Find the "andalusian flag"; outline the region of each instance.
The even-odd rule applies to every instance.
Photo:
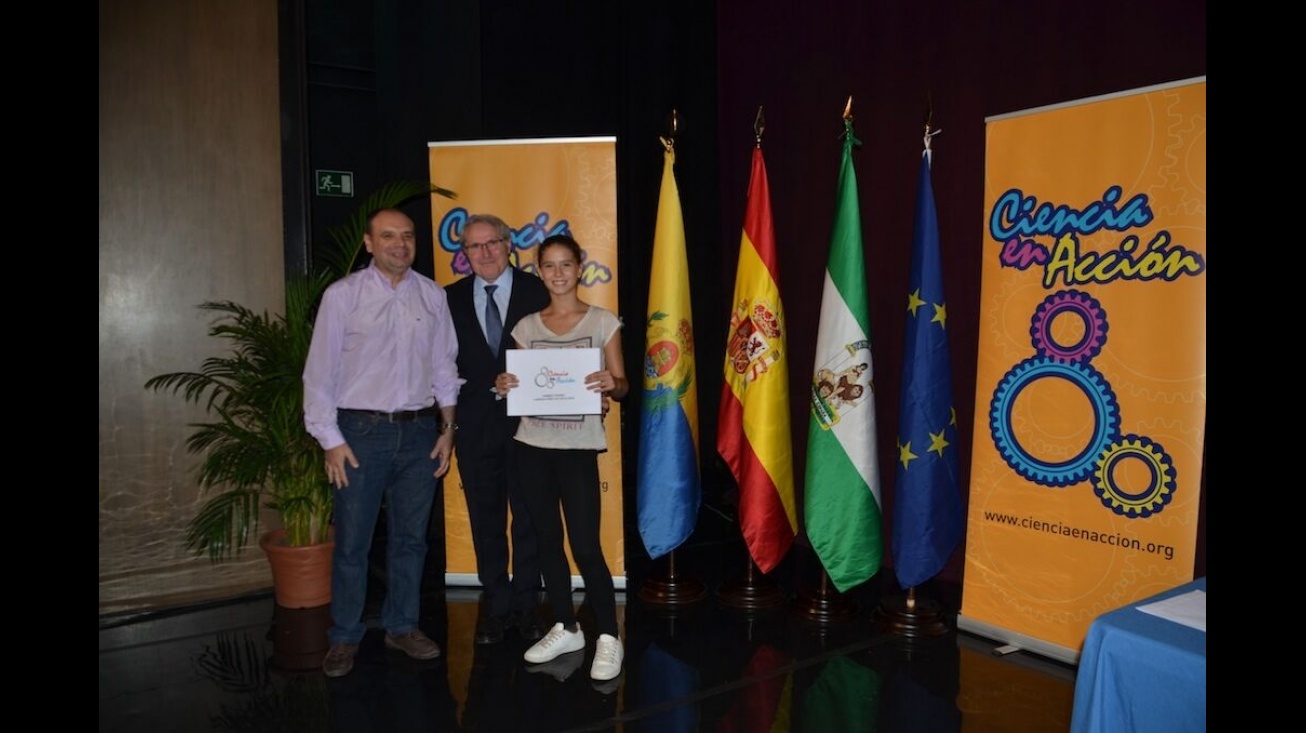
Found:
[[[869,579],[880,569],[882,556],[882,516],[880,506],[880,482],[876,446],[876,424],[868,303],[856,177],[851,154],[854,143],[851,119],[846,118],[843,154],[838,185],[835,218],[823,292],[812,384],[805,491],[805,525],[807,536],[832,582],[841,593]]]
[[[803,694],[801,729],[808,731],[838,731],[843,732],[876,731],[884,724],[881,717],[880,704],[884,682],[876,671],[857,662],[846,656],[834,655],[825,664]],[[932,730],[928,728],[910,725],[910,718],[899,722],[904,728],[886,726],[886,730]]]
[[[940,572],[960,540],[963,522],[959,483],[957,428],[952,393],[946,307],[942,279],[940,242],[930,169],[930,150],[923,154],[919,178],[907,312],[906,340],[901,392],[892,549],[895,573],[902,588],[917,586]]]
[[[651,558],[657,558],[674,550],[690,536],[696,525],[701,498],[698,452],[698,408],[691,306],[684,227],[674,172],[674,150],[667,140],[654,240],[649,290],[637,484],[638,531]]]
[[[738,483],[741,531],[753,560],[763,573],[770,572],[783,558],[793,543],[797,527],[792,464],[785,320],[779,292],[776,249],[766,171],[760,144],[754,149],[724,366],[724,377],[719,416],[717,448]]]

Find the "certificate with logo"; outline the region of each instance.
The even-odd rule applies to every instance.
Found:
[[[511,349],[506,352],[507,371],[517,376],[519,385],[507,393],[507,414],[513,416],[601,414],[601,394],[585,387],[585,376],[601,369],[601,350],[597,348],[549,348],[545,349]]]

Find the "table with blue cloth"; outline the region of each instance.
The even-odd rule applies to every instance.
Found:
[[[1206,632],[1138,609],[1143,606],[1197,591],[1206,592],[1205,577],[1099,616],[1090,627],[1082,651],[1077,674],[1072,717],[1072,733],[1181,732],[1206,731]]]

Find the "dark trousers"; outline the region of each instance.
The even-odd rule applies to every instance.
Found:
[[[502,616],[534,609],[541,581],[536,532],[533,527],[517,476],[516,441],[507,438],[501,450],[458,456],[460,477],[467,506],[479,582],[483,588],[483,612],[490,616]],[[509,532],[512,538],[511,549],[508,540]],[[508,520],[511,508],[511,528]],[[510,556],[512,572],[509,576]]]
[[[594,614],[599,634],[618,636],[614,583],[604,557],[600,539],[601,497],[596,451],[543,449],[519,443],[518,456],[524,494],[539,541],[540,564],[554,621],[571,627],[576,619],[571,590],[571,572],[564,548],[563,515],[566,522],[566,538],[584,583],[586,599]]]

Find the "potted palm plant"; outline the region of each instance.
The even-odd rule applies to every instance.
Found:
[[[331,525],[333,497],[318,444],[304,427],[302,374],[309,350],[317,305],[327,285],[353,270],[361,250],[368,214],[376,209],[396,207],[430,193],[453,198],[454,192],[422,182],[401,182],[385,186],[368,197],[346,224],[331,231],[332,245],[312,272],[287,278],[285,311],[281,315],[257,311],[230,300],[204,302],[198,307],[215,315],[207,333],[227,345],[223,354],[205,359],[198,370],[160,374],[145,382],[145,389],[176,394],[193,403],[204,404],[209,420],[194,424],[186,442],[188,452],[201,456],[196,475],[201,492],[210,495],[187,525],[186,548],[217,563],[238,555],[256,535],[272,563],[274,591],[278,605],[298,609],[330,602]],[[277,514],[280,526],[266,533],[258,532],[263,507]],[[296,564],[291,569],[281,567],[282,559]]]

